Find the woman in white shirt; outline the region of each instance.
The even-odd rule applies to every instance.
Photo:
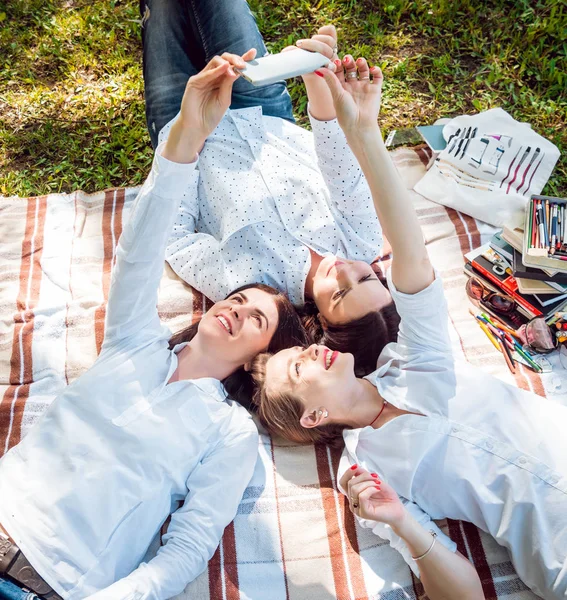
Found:
[[[307,324],[314,338],[344,351],[354,352],[360,373],[370,373],[383,346],[396,338],[398,320],[390,295],[371,265],[382,245],[381,231],[366,180],[337,122],[330,92],[322,79],[313,73],[303,76],[307,92],[312,133],[294,124],[290,100],[284,81],[258,88],[241,78],[234,84],[230,109],[217,127],[206,139],[197,139],[194,132],[183,132],[200,152],[198,176],[184,192],[166,256],[168,263],[181,278],[216,302],[239,285],[260,281],[284,291],[296,306],[305,306]],[[213,56],[227,51],[240,56],[254,47],[261,56],[268,52],[245,0],[192,1],[174,0],[142,0],[145,92],[148,127],[154,146],[168,137],[176,120],[187,80]],[[296,42],[304,49],[318,51],[337,61],[337,34],[334,26],[325,26],[312,38]],[[351,55],[344,56],[348,70],[356,71]]]
[[[181,592],[204,568],[217,547],[224,528],[234,517],[243,492],[255,467],[258,442],[256,427],[245,409],[228,398],[222,382],[268,346],[286,346],[302,331],[299,318],[286,296],[266,286],[249,286],[216,303],[201,319],[191,340],[170,349],[170,331],[160,324],[156,304],[166,245],[184,187],[196,178],[197,155],[172,133],[167,143],[157,148],[151,172],[139,194],[118,245],[106,317],[106,333],[101,353],[92,368],[68,387],[57,398],[23,440],[0,460],[0,597],[18,597],[18,583],[51,600],[62,597],[68,600],[164,600]],[[231,67],[235,57],[216,58],[190,82],[184,101],[184,125],[205,135],[215,128],[229,105],[232,84],[236,77]],[[171,511],[175,510],[161,549],[149,563],[141,563],[150,543]]]
[[[340,123],[371,187],[376,210],[394,252],[388,286],[402,320],[397,341],[388,345],[380,355],[375,372],[361,380],[355,376],[352,356],[319,345],[285,350],[274,356],[258,358],[252,370],[262,387],[256,398],[262,422],[272,431],[298,442],[337,442],[343,435],[346,448],[339,472],[343,475],[353,462],[361,466],[361,479],[368,478],[368,471],[376,471],[405,499],[407,512],[429,528],[429,519],[449,518],[473,522],[507,548],[519,577],[537,594],[549,600],[565,599],[567,588],[567,408],[507,384],[465,363],[459,365],[453,356],[448,331],[448,318],[442,283],[430,264],[419,225],[408,195],[389,158],[376,122],[379,109],[381,76],[372,83],[367,80],[368,66],[361,60],[358,80],[335,76],[323,68],[324,76],[333,93]],[[365,519],[361,522],[400,550],[414,571],[426,567],[425,559],[417,565],[393,528]],[[343,485],[356,512],[364,500],[350,487],[360,482],[354,477]],[[445,536],[440,538],[449,549],[455,547]],[[378,504],[384,499],[378,492],[371,499]]]

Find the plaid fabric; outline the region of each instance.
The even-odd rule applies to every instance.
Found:
[[[104,333],[105,302],[108,296],[116,244],[137,189],[116,189],[89,195],[78,193],[29,198],[0,198],[0,456],[18,442],[60,391],[91,365],[100,349]],[[262,434],[256,469],[233,523],[228,526],[206,572],[189,585],[179,599],[341,600],[423,598],[423,589],[395,550],[368,531],[357,526],[343,497],[337,492],[335,477],[340,452],[321,446],[296,446]],[[502,360],[470,317],[464,291],[463,254],[488,240],[494,229],[466,216],[426,200],[411,191],[433,262],[444,280],[454,334],[455,352],[506,380],[513,378]],[[515,574],[506,550],[470,524],[450,521],[441,525],[457,543],[460,551],[473,561],[482,579],[486,598],[534,599]],[[202,295],[188,288],[166,265],[160,291],[158,308],[163,321],[175,332],[199,316],[209,303]],[[429,158],[425,150],[400,149],[391,155],[409,189],[422,176]],[[520,366],[515,379],[517,385],[543,395],[552,393],[563,373],[541,377]]]

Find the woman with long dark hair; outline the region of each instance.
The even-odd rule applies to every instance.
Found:
[[[379,69],[369,69],[365,59],[358,60],[358,77],[350,78],[341,69],[336,74],[320,69],[334,97],[339,122],[368,180],[378,216],[394,252],[388,283],[401,319],[398,339],[383,350],[373,373],[362,379],[356,377],[352,356],[321,345],[284,350],[274,356],[257,358],[252,369],[261,388],[256,397],[260,418],[269,430],[297,442],[345,442],[346,450],[339,470],[343,488],[356,515],[376,515],[377,524],[366,517],[362,522],[399,549],[415,571],[427,570],[440,545],[417,563],[399,534],[416,520],[434,530],[429,518],[449,518],[472,522],[509,549],[518,576],[537,594],[549,600],[565,599],[567,591],[567,407],[519,389],[454,358],[449,336],[447,308],[441,281],[432,268],[412,202],[386,151],[377,122],[381,95],[382,76]],[[372,471],[385,479],[406,502],[406,508],[390,521],[383,519],[384,508],[393,501],[391,494],[372,489]],[[456,546],[436,532],[450,549]],[[348,468],[352,462],[359,466],[357,473]],[[425,543],[414,555],[428,551]]]
[[[239,285],[260,281],[284,291],[295,305],[302,307],[311,337],[334,348],[355,353],[358,371],[364,374],[372,370],[383,345],[395,339],[399,321],[389,293],[372,265],[382,246],[381,230],[365,179],[336,120],[336,114],[328,88],[320,77],[310,72],[303,77],[309,101],[308,110],[312,133],[294,124],[290,98],[284,81],[257,88],[241,77],[234,84],[230,108],[216,129],[206,138],[181,128],[179,116],[187,80],[216,54],[231,53],[244,56],[241,63],[268,52],[245,0],[223,0],[214,2],[175,0],[140,0],[143,18],[144,76],[148,127],[154,147],[172,134],[190,141],[199,154],[198,177],[184,191],[167,253],[167,261],[181,278],[216,302]],[[337,54],[337,34],[334,26],[324,26],[310,39],[299,40],[294,48],[316,51],[341,64]],[[354,59],[348,53],[342,60],[348,71],[356,73]]]
[[[280,349],[303,337],[302,325],[289,300],[280,292],[263,284],[241,287],[218,302],[179,340],[161,325],[156,306],[166,246],[184,187],[196,178],[196,153],[173,135],[156,151],[152,170],[137,198],[129,220],[119,240],[106,317],[106,333],[100,356],[89,370],[58,396],[23,440],[0,460],[0,598],[28,598],[30,589],[44,599],[95,600],[167,599],[181,592],[204,568],[218,545],[224,529],[234,517],[243,492],[254,470],[259,436],[247,410],[228,398],[222,382],[232,378],[260,352],[267,348]],[[215,58],[188,83],[185,99],[184,125],[205,136],[216,127],[230,103],[236,57]],[[162,547],[150,562],[141,563],[150,543],[172,510],[172,518]]]

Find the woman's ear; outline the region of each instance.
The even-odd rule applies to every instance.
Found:
[[[318,409],[309,411],[305,411],[300,420],[300,424],[305,428],[313,428],[322,425],[329,415],[328,411],[323,407],[319,407]]]
[[[328,328],[328,322],[324,316],[319,313],[317,313],[317,318],[323,329],[323,330],[327,330]]]
[[[252,362],[250,361],[246,363],[243,366],[244,371],[249,372],[251,371],[252,367]]]

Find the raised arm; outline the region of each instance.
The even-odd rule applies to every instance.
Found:
[[[379,67],[369,68],[365,59],[358,59],[357,70],[349,70],[355,74],[346,77],[342,64],[334,73],[325,68],[320,69],[332,95],[338,121],[344,132],[348,142],[363,171],[371,191],[377,215],[385,235],[392,247],[392,280],[400,292],[411,294],[424,290],[434,280],[434,273],[425,246],[422,233],[409,195],[394,166],[385,147],[377,121],[379,112],[383,77]]]
[[[390,541],[390,544],[400,552],[410,567],[420,579],[427,595],[432,600],[480,600],[484,598],[480,579],[474,567],[468,560],[455,550],[455,546],[421,510],[413,503],[403,504],[393,489],[376,475],[359,467],[347,470],[341,479],[340,486],[349,499],[349,506],[354,515],[359,518],[362,526],[373,528],[373,532]]]
[[[214,130],[230,105],[232,86],[238,76],[231,67],[244,65],[244,58],[252,58],[256,51],[252,50],[242,57],[229,54],[213,58],[201,72],[189,79],[182,103],[181,116],[173,127],[166,143],[158,147],[151,172],[136,200],[129,220],[120,238],[116,254],[117,258],[107,308],[105,346],[145,329],[159,333],[160,327],[156,306],[158,286],[162,274],[166,248],[179,202],[188,188],[196,186],[195,162],[206,137]]]

